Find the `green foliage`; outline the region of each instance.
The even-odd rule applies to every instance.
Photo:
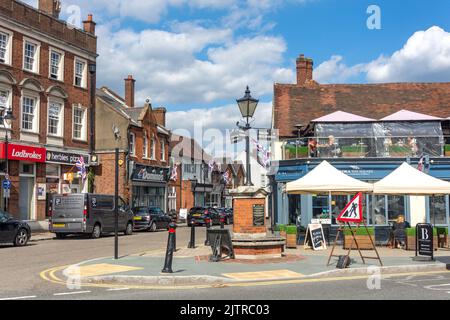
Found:
[[[410,236],[415,237],[416,235],[416,228],[407,228],[406,231],[407,236]],[[438,228],[437,228],[433,228],[433,236],[437,236],[438,234]],[[446,229],[445,231],[447,235],[448,233],[448,232],[447,228],[444,229]],[[443,229],[441,228],[439,228],[439,229]]]
[[[92,193],[94,192],[95,174],[94,169],[91,167],[90,167],[87,175],[88,185],[88,193]]]
[[[297,226],[293,225],[288,225],[290,226],[286,226],[286,233],[289,234],[297,234]]]
[[[286,231],[286,225],[280,224],[276,226],[280,229],[277,231],[284,232]]]
[[[367,228],[369,233],[367,233],[366,229],[363,227],[358,228],[360,229],[353,228],[353,231],[355,235],[366,235],[371,234],[369,235],[374,236],[375,234],[375,228],[373,227],[369,227]],[[344,235],[350,235],[352,234],[349,228],[345,228],[344,231]]]
[[[444,150],[445,148],[445,152],[450,152],[450,144],[446,144],[448,145],[445,145]]]
[[[390,146],[390,151],[391,153],[408,154],[412,151],[411,150],[409,147],[405,146],[393,145],[394,146]]]
[[[342,152],[347,153],[362,153],[367,151],[367,146],[342,146],[341,148]]]
[[[308,154],[308,147],[306,146],[302,146],[286,145],[285,148],[288,153],[292,156],[297,156],[295,155],[302,156],[307,156]]]

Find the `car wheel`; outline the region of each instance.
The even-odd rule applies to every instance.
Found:
[[[93,239],[97,239],[101,237],[101,226],[98,224],[97,223],[94,227],[93,231],[91,235],[92,240]]]
[[[131,222],[130,221],[127,225],[126,229],[124,233],[127,237],[128,236],[133,234],[133,226]]]
[[[155,222],[152,222],[151,226],[150,227],[150,231],[152,232],[156,232],[157,230],[157,226]]]
[[[58,233],[56,233],[56,238],[59,239],[65,239],[66,238],[66,234]]]
[[[29,238],[28,233],[25,229],[19,229],[19,230],[14,240],[14,246],[19,247],[25,246],[28,242]]]

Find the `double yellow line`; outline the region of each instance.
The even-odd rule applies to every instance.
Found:
[[[151,285],[136,285],[114,284],[80,283],[81,287],[116,288],[124,288],[146,290],[182,290],[201,289],[216,288],[239,287],[261,286],[282,285],[293,284],[314,283],[340,281],[359,280],[368,278],[374,275],[370,274],[365,275],[340,277],[306,278],[297,279],[275,280],[265,281],[243,282],[228,283],[217,285],[218,284],[204,285],[169,286]],[[56,276],[57,271],[59,273],[70,266],[61,266],[48,269],[41,272],[40,277],[44,280],[61,285],[67,285],[66,281]],[[383,274],[382,273],[381,278],[420,275],[443,274],[449,272],[443,271],[431,271],[427,272],[411,272],[405,273]]]

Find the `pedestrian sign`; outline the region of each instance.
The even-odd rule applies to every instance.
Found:
[[[3,183],[3,189],[11,189],[11,181],[9,180],[4,180]]]
[[[337,221],[342,222],[350,222],[361,223],[363,220],[362,198],[362,193],[360,191],[345,208],[341,213],[337,219]]]

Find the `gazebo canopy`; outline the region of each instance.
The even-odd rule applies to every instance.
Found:
[[[378,182],[374,184],[374,194],[391,195],[443,195],[450,194],[450,183],[433,177],[416,169],[407,163],[403,163],[401,166],[386,177]]]
[[[377,120],[373,119],[372,119],[364,117],[350,113],[341,111],[336,111],[336,112],[329,114],[311,121],[312,122],[319,123],[336,122],[340,123],[345,122],[372,122]]]
[[[345,174],[333,166],[328,161],[323,161],[320,165],[303,177],[295,181],[288,183],[286,190],[288,194],[315,194],[328,193],[340,195],[353,194],[360,192],[371,192],[373,189],[373,185],[353,178]]]
[[[441,121],[444,119],[436,117],[420,113],[414,112],[407,110],[401,110],[380,120],[381,121]]]

